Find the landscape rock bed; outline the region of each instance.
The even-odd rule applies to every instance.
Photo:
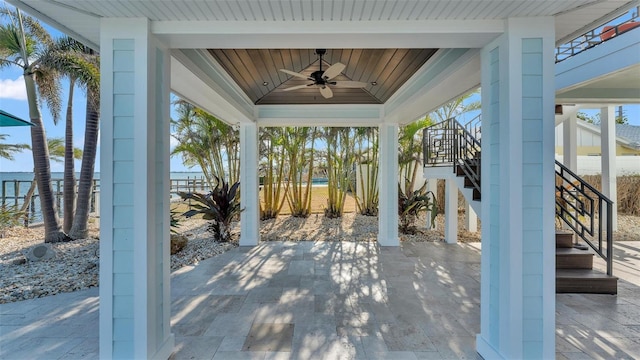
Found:
[[[44,231],[42,227],[25,228],[19,227],[7,229],[4,238],[0,238],[0,303],[13,302],[98,286],[99,270],[99,226],[95,218],[90,227],[90,238],[63,243],[50,244],[57,255],[51,260],[31,261],[26,260],[23,254],[31,247],[43,243]],[[276,219],[262,221],[260,232],[262,241],[364,241],[371,242],[377,240],[378,221],[377,217],[369,217],[347,212],[341,219],[328,219],[321,215],[312,215],[308,218],[296,218],[289,216],[281,216]],[[208,229],[208,222],[201,219],[182,219],[178,231],[189,239],[187,246],[180,252],[171,256],[171,271],[190,265],[196,265],[201,261],[229,250],[237,246],[240,229],[239,223],[236,223],[232,232],[232,242],[222,244],[214,241]],[[440,214],[437,219],[437,230],[424,230],[425,217],[418,219],[418,232],[412,235],[400,234],[400,241],[418,242],[431,241],[435,242],[444,240],[444,218]],[[619,216],[618,225],[620,230],[614,234],[615,241],[640,241],[640,217],[628,216]],[[459,242],[472,242],[480,240],[480,226],[477,233],[469,233],[462,228],[464,213],[459,213]]]

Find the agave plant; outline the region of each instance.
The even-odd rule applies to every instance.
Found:
[[[416,232],[415,222],[419,214],[424,211],[431,211],[431,223],[434,227],[437,214],[437,205],[435,195],[432,191],[426,191],[426,181],[422,187],[414,191],[408,191],[407,195],[403,191],[399,183],[398,186],[398,212],[400,219],[400,232],[407,234],[412,234]]]
[[[203,219],[213,221],[210,228],[214,234],[215,239],[221,242],[229,242],[231,238],[231,222],[241,213],[240,202],[237,196],[240,183],[236,182],[231,187],[222,179],[216,177],[216,187],[210,192],[206,194],[195,192],[192,193],[182,192],[177,193],[183,200],[192,200],[191,209],[182,214],[188,218],[199,214],[203,214]]]

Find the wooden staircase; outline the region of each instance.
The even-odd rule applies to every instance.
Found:
[[[556,293],[586,293],[617,294],[617,279],[613,274],[613,233],[612,226],[613,202],[600,192],[562,164],[555,160],[555,209],[556,217],[574,232],[560,232],[556,234]],[[464,127],[453,118],[433,125],[423,130],[423,151],[426,167],[437,169],[449,168],[444,178],[454,179],[467,201],[480,216],[481,207],[481,168],[480,120],[479,116]],[[595,254],[597,261],[604,261],[606,265],[606,273],[593,269]],[[587,244],[584,250],[574,247],[574,237]]]
[[[556,230],[556,293],[583,293],[606,294],[617,294],[617,282],[618,278],[593,269],[594,253],[590,250],[582,250],[574,247],[574,233],[569,231]]]

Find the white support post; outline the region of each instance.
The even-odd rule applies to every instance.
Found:
[[[173,351],[174,337],[170,331],[169,185],[169,72],[169,51],[150,33],[150,25],[148,19],[101,19],[101,167],[100,292],[100,357],[106,359],[167,359]]]
[[[563,162],[565,166],[575,173],[577,170],[577,112],[573,112],[563,123]]]
[[[470,232],[474,233],[477,232],[477,215],[471,206],[469,202],[470,201],[466,201],[465,210],[465,229]]]
[[[458,231],[458,188],[454,179],[447,179],[445,183],[445,242],[451,244],[457,243]]]
[[[379,224],[378,243],[382,246],[399,246],[398,227],[398,157],[397,153],[398,145],[398,124],[382,123],[379,128],[379,150],[380,154],[379,165],[379,214],[378,218]]]
[[[616,183],[617,179],[616,154],[615,115],[615,108],[612,106],[601,108],[600,112],[601,126],[601,146],[602,192],[607,197],[613,202],[612,213],[612,221],[613,231],[617,231],[617,187]]]
[[[481,54],[482,73],[481,78],[483,123],[482,156],[482,212],[481,295],[481,331],[476,340],[477,351],[485,359],[555,358],[555,252],[554,231],[554,68],[555,29],[553,17],[542,18],[509,18],[505,23],[505,33],[483,48]]]
[[[427,180],[427,186],[426,190],[434,194],[437,194],[437,185],[438,179],[434,178],[430,178],[428,179]],[[427,211],[426,214],[426,224],[425,228],[428,230],[437,230],[437,224],[435,223],[432,225],[431,221],[432,213],[431,211]]]
[[[258,245],[260,237],[259,230],[259,191],[258,168],[258,127],[256,123],[244,123],[240,125],[240,141],[241,149],[240,154],[241,202],[241,206],[243,210],[241,214],[241,227],[240,246],[254,246]]]

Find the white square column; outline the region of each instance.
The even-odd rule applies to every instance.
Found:
[[[399,170],[398,159],[398,132],[399,128],[397,124],[383,123],[379,127],[379,151],[380,155],[379,162],[379,213],[378,220],[379,224],[378,241],[379,245],[384,246],[399,246],[398,227],[398,174]]]
[[[454,178],[445,179],[445,230],[444,234],[446,243],[453,244],[457,243],[458,233],[458,187]]]
[[[481,78],[483,123],[482,156],[482,181],[481,329],[476,342],[478,351],[484,359],[550,359],[555,357],[555,251],[554,228],[554,45],[554,18],[513,18],[505,21],[505,33],[481,50],[482,74]]]
[[[260,237],[259,228],[259,189],[258,166],[258,128],[256,123],[242,123],[240,126],[240,176],[241,201],[241,207],[243,210],[241,214],[241,225],[240,246],[254,246],[258,245]]]
[[[464,225],[466,230],[470,232],[475,233],[477,232],[477,215],[473,209],[469,201],[466,201],[465,208],[465,223]]]
[[[101,19],[101,194],[100,265],[100,357],[106,359],[167,359],[173,351],[174,337],[170,332],[169,183],[169,107],[170,72],[169,51],[151,34],[148,19]]]
[[[577,172],[577,112],[573,112],[563,123],[563,163],[567,168],[575,173]]]
[[[612,227],[613,231],[617,231],[617,168],[616,164],[617,158],[616,150],[615,119],[615,110],[613,106],[600,108],[601,132],[601,163],[602,175],[601,180],[602,184],[602,193],[613,202],[612,211]]]

